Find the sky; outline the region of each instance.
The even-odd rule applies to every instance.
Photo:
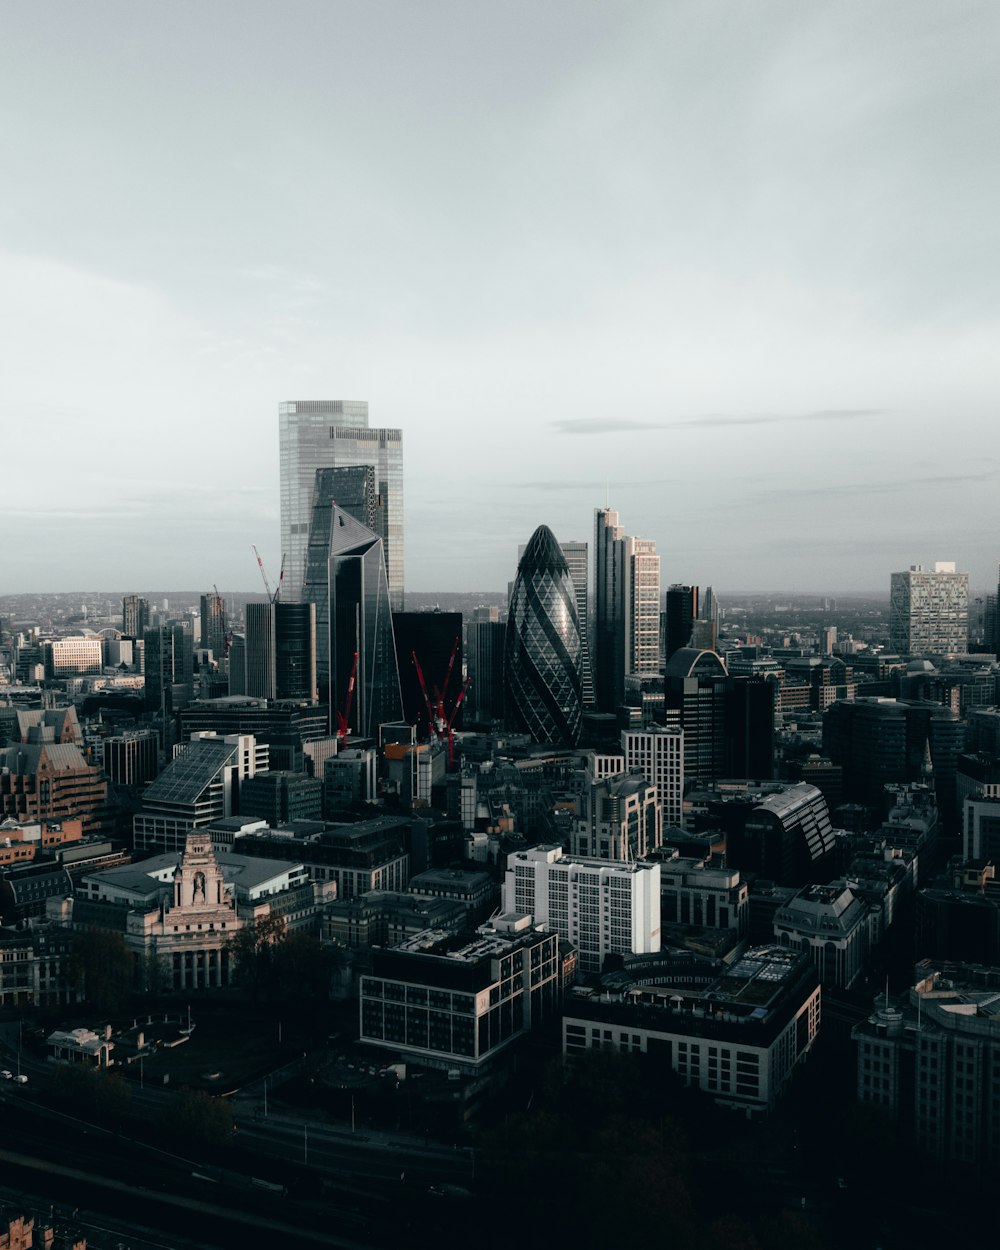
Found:
[[[593,510],[610,502],[628,533],[657,540],[663,582],[713,583],[717,590],[887,591],[890,571],[954,559],[979,589],[995,586],[1000,547],[1000,163],[1000,7],[991,0],[842,0],[834,5],[770,0],[305,2],[0,3],[0,593],[83,589],[260,588],[252,542],[275,575],[279,564],[277,404],[292,399],[367,399],[372,423],[404,431],[406,586],[415,590],[502,590],[515,573],[518,546],[543,522],[565,541],[592,538]]]

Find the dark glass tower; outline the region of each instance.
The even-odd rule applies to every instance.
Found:
[[[332,725],[336,724],[336,713],[345,713],[350,698],[349,726],[352,732],[368,737],[376,736],[379,724],[400,719],[402,708],[387,576],[381,538],[334,502],[325,498],[318,485],[309,539],[306,595],[316,606],[317,676],[321,694],[329,699]],[[356,677],[351,689],[351,671]]]
[[[505,704],[509,720],[529,733],[536,742],[576,745],[582,728],[582,649],[574,586],[564,554],[551,530],[543,524],[534,532],[521,558],[511,594],[504,652],[504,682]]]

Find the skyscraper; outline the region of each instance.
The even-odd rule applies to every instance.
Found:
[[[222,659],[225,650],[226,618],[223,599],[217,593],[200,595],[200,647],[211,650],[216,661]]]
[[[288,401],[279,405],[281,544],[285,559],[285,599],[301,600],[306,573],[307,551],[317,470],[323,468],[373,466],[377,494],[381,502],[374,531],[382,541],[392,608],[402,609],[404,588],[402,435],[399,429],[369,429],[367,401]]]
[[[657,675],[660,664],[660,562],[654,541],[627,536],[625,543],[626,577],[625,630],[625,651],[626,673],[641,676]]]
[[[596,704],[599,711],[614,713],[624,697],[625,653],[625,566],[624,529],[619,523],[618,513],[606,508],[595,511],[595,531],[594,554],[595,565],[592,652]]]
[[[574,588],[582,650],[581,673],[584,709],[589,710],[595,706],[595,691],[589,639],[589,548],[586,542],[566,541],[559,544],[567,563]],[[522,558],[525,548],[520,546],[518,552],[518,560]]]
[[[665,602],[662,661],[666,664],[677,650],[690,644],[694,620],[698,617],[699,590],[697,586],[674,584],[667,588]]]
[[[382,539],[338,506],[317,498],[310,532],[307,592],[317,608],[317,676],[322,694],[328,697],[334,728],[337,714],[345,714],[350,696],[349,727],[366,738],[376,735],[379,724],[400,719],[403,710]],[[320,625],[320,604],[325,621]]]
[[[511,595],[505,643],[504,666],[505,705],[510,720],[530,734],[536,742],[576,745],[582,728],[581,647],[575,589],[566,560],[551,530],[543,524],[535,530],[520,560]]]
[[[313,602],[297,603],[266,602],[246,604],[246,636],[234,635],[234,644],[242,670],[235,674],[232,656],[230,666],[230,694],[242,693],[255,698],[314,704],[317,700],[316,655],[316,610]]]
[[[134,639],[142,639],[145,630],[149,624],[149,604],[147,599],[134,594],[123,596],[123,636]]]
[[[968,648],[969,573],[956,572],[955,562],[936,562],[933,571],[924,570],[920,565],[912,566],[909,571],[891,574],[890,603],[890,644],[901,656],[964,653]]]

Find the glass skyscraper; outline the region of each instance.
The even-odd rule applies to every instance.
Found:
[[[576,745],[582,728],[583,703],[582,686],[582,648],[574,585],[565,557],[551,530],[543,524],[534,532],[522,555],[511,593],[504,654],[504,680],[506,712],[511,721],[529,733],[536,742]]]
[[[379,506],[375,532],[382,539],[392,609],[403,608],[404,580],[402,432],[398,429],[369,429],[367,401],[288,401],[279,405],[281,549],[285,559],[284,597],[287,601],[303,599],[310,523],[317,469],[337,467],[373,466]]]
[[[349,718],[350,731],[368,737],[376,736],[379,724],[401,719],[402,703],[382,538],[344,510],[318,493],[315,503],[309,541],[306,593],[316,606],[317,676],[322,696],[329,699],[332,729],[336,727],[336,714],[345,712],[352,669],[357,665]]]

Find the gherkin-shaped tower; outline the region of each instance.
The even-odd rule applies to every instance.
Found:
[[[536,742],[576,745],[580,736],[583,715],[581,634],[577,613],[574,586],[564,554],[551,530],[545,524],[537,528],[523,552],[511,594],[504,655],[504,689],[508,720],[528,732]]]

